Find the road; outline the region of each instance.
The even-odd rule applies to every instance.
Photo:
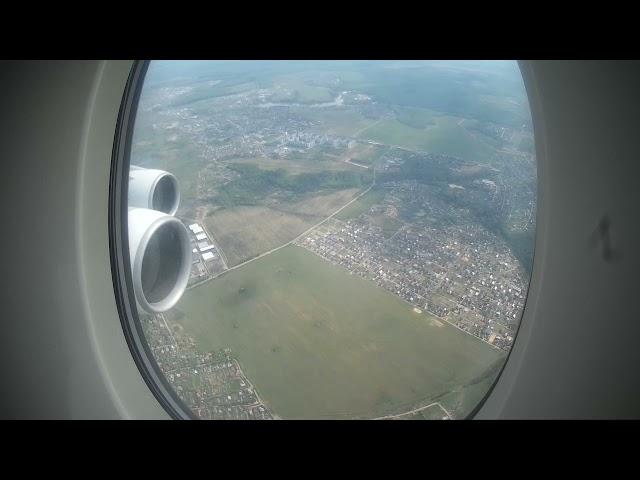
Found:
[[[439,402],[435,402],[428,405],[406,412],[399,414],[389,415],[381,417],[375,418],[373,420],[381,420],[398,418],[409,415],[414,414],[420,411],[425,410],[433,406],[438,406],[441,410],[445,412],[445,413],[449,419],[453,419],[453,417]]]
[[[263,253],[246,261],[225,270],[200,282],[196,283],[186,289],[194,288],[204,284],[227,273],[228,272],[244,266],[250,263],[273,253],[283,248],[292,244],[304,236],[336,215],[370,191],[375,186],[376,178],[376,172],[374,167],[373,172],[373,180],[371,185],[365,190],[327,217],[309,228],[293,239],[284,244]]]

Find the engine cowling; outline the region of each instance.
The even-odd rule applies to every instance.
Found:
[[[163,312],[173,307],[181,297],[185,290],[189,279],[192,255],[188,231],[182,222],[175,217],[162,212],[149,209],[129,207],[129,249],[134,291],[138,307],[148,312],[155,313]]]
[[[180,195],[178,181],[174,175],[166,171],[154,169],[148,169],[131,165],[129,174],[128,205],[131,207],[137,207],[155,210],[174,216],[179,207]]]

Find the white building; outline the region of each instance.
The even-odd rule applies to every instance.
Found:
[[[195,234],[198,234],[203,232],[203,229],[196,223],[189,225],[189,229]]]
[[[204,241],[198,243],[198,248],[200,251],[201,252],[207,251],[212,249],[215,248],[213,245],[209,245],[208,242]]]

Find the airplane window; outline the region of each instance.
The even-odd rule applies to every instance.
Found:
[[[514,341],[526,297],[532,263],[536,209],[536,166],[532,122],[519,65],[512,61],[153,61],[147,65],[130,142],[128,181],[128,242],[135,307],[146,345],[166,383],[195,418],[207,419],[463,419],[480,403],[499,374]]]

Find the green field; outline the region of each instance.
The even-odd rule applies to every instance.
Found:
[[[371,207],[376,204],[382,202],[385,195],[385,191],[374,187],[356,201],[338,213],[335,217],[340,220],[346,220],[356,218],[363,213],[368,212]]]
[[[309,131],[325,134],[343,136],[354,136],[360,131],[376,123],[376,120],[365,118],[355,110],[349,109],[340,110],[330,109],[309,109],[297,108],[291,110],[305,118],[314,121],[319,122],[319,125],[312,127]]]
[[[342,190],[305,195],[298,199],[290,199],[276,205],[272,200],[269,205],[241,206],[211,212],[205,220],[207,228],[215,238],[225,255],[229,266],[234,266],[251,258],[291,241],[306,230],[318,223],[347,203],[358,193],[357,189]]]
[[[426,315],[413,312],[410,306],[371,283],[327,262],[299,247],[289,246],[187,292],[177,306],[179,322],[204,351],[230,347],[266,403],[282,418],[337,418],[370,417],[402,412],[478,381],[504,354],[477,339]]]
[[[236,164],[247,164],[254,165],[265,170],[272,170],[283,169],[288,174],[296,175],[302,173],[310,173],[330,171],[357,171],[358,167],[349,164],[342,161],[337,161],[335,157],[330,157],[325,155],[326,159],[320,160],[312,159],[305,155],[294,156],[290,155],[289,157],[276,159],[263,157],[257,158],[242,158],[234,159],[230,162],[232,167]]]
[[[423,129],[437,124],[434,118],[437,114],[437,113],[427,109],[406,107],[396,107],[396,116],[397,120],[406,125],[414,128]]]
[[[276,77],[273,80],[277,88],[275,94],[269,99],[274,102],[288,102],[308,104],[327,102],[334,100],[334,95],[328,88],[310,85],[296,75],[285,75]]]
[[[433,116],[433,124],[428,124],[423,128],[416,128],[396,119],[383,120],[359,132],[358,138],[375,141],[388,145],[396,146],[412,150],[424,151],[430,153],[447,155],[460,158],[469,161],[486,161],[494,155],[494,148],[480,134],[469,131],[458,123],[463,119],[455,117]],[[416,118],[411,119],[416,122]]]

